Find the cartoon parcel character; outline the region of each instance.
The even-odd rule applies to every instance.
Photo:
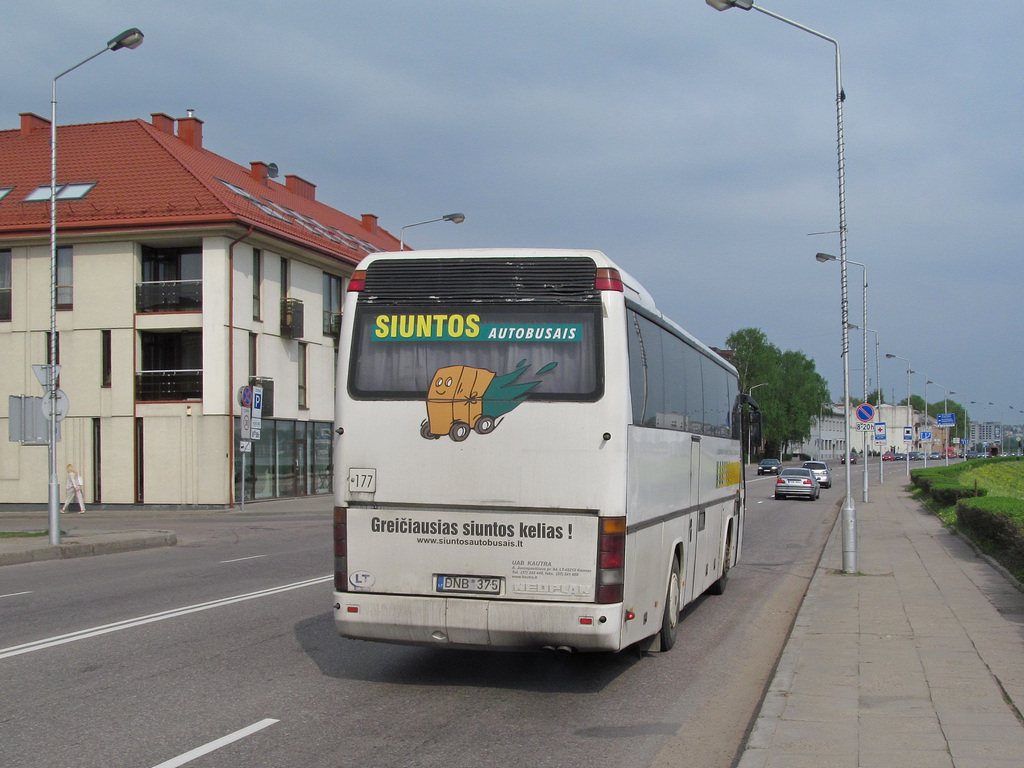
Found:
[[[488,416],[481,420],[483,408],[483,395],[495,376],[494,372],[484,369],[455,365],[438,369],[432,379],[427,398],[427,419],[421,426],[421,436],[433,439],[446,434],[456,441],[463,441],[473,427],[483,434],[493,429],[494,420]]]

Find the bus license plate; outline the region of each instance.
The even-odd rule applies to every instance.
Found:
[[[437,574],[435,578],[435,592],[460,593],[491,594],[495,595],[500,594],[502,578],[498,577],[487,577]]]

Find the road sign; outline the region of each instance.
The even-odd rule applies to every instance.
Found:
[[[262,416],[263,388],[255,385],[252,389],[252,401],[253,417],[258,418]]]
[[[251,408],[247,407],[242,407],[240,416],[241,428],[241,439],[244,441],[251,440]]]
[[[874,432],[874,425],[871,423],[858,423],[856,426],[856,430],[859,432]]]
[[[954,427],[956,424],[956,413],[937,414],[937,423],[939,427]]]
[[[48,391],[50,386],[48,373],[50,368],[49,365],[34,364],[32,367],[34,373],[44,390]],[[60,365],[53,366],[54,372],[54,381],[59,377],[61,367]]]
[[[252,449],[252,445],[251,441],[241,440],[239,447],[241,453],[250,453]]]
[[[886,422],[875,422],[875,437],[876,441],[883,441],[887,440],[886,429]]]
[[[859,422],[873,422],[875,415],[875,410],[872,405],[865,403],[858,406],[856,410],[856,416]]]
[[[921,441],[932,441],[932,431],[921,431]]]
[[[904,438],[903,438],[905,442],[913,442],[913,427],[904,427]]]
[[[55,417],[57,421],[63,420],[69,412],[69,398],[63,390],[56,390]],[[51,413],[51,398],[48,396],[42,398],[41,408],[44,416],[48,419]]]
[[[249,386],[241,386],[238,391],[238,403],[244,408],[248,408],[252,406],[253,396],[253,388]]]

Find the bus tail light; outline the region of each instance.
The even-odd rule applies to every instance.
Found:
[[[599,521],[597,590],[596,601],[600,603],[612,603],[621,602],[623,595],[626,524],[625,517],[602,517]]]
[[[620,274],[616,268],[597,268],[595,278],[595,289],[601,291],[625,292]]]
[[[334,545],[334,591],[343,592],[347,591],[347,507],[334,507],[334,521],[333,525]]]
[[[348,283],[347,290],[349,292],[360,292],[365,289],[366,271],[364,270],[355,270]]]

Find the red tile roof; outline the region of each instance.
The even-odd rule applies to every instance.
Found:
[[[260,231],[353,263],[369,252],[398,249],[399,240],[378,226],[373,215],[357,219],[314,200],[315,186],[297,176],[287,176],[285,185],[265,177],[263,163],[247,169],[201,147],[202,122],[193,118],[178,119],[178,135],[171,133],[174,120],[158,113],[151,124],[142,120],[58,126],[57,157],[57,183],[97,182],[82,199],[58,201],[58,226],[61,233],[154,229],[158,228],[238,225]],[[23,114],[21,130],[0,131],[0,190],[14,188],[0,200],[0,237],[41,235],[49,232],[49,194],[44,201],[27,202],[23,199],[35,189],[50,182],[50,122],[31,114]]]

